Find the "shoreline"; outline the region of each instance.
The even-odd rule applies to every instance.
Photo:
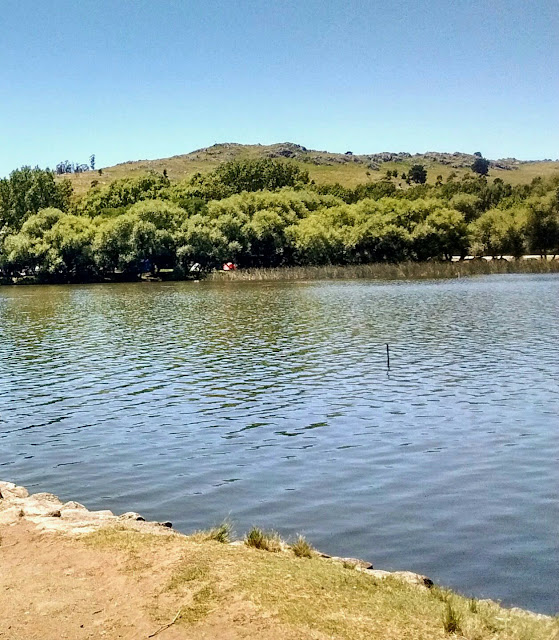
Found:
[[[0,560],[5,571],[0,572],[0,604],[7,613],[7,635],[0,621],[0,638],[19,640],[38,638],[148,638],[158,635],[167,640],[187,638],[310,638],[318,640],[329,638],[383,638],[388,624],[392,630],[391,638],[431,639],[448,637],[446,616],[452,612],[464,636],[482,639],[546,639],[559,632],[559,619],[517,608],[503,608],[495,601],[467,598],[437,585],[425,576],[405,571],[389,572],[373,568],[371,563],[352,558],[331,557],[315,550],[304,556],[278,537],[276,549],[252,548],[245,540],[220,540],[209,531],[187,535],[174,531],[170,522],[147,522],[135,511],[116,516],[109,510],[93,511],[74,501],[64,503],[50,493],[29,494],[26,489],[9,482],[0,482]],[[332,628],[328,618],[332,615],[337,620]],[[348,607],[356,609],[351,616],[346,613]]]
[[[109,279],[69,280],[60,281],[43,279],[35,276],[27,276],[19,278],[0,278],[0,286],[73,285],[142,283],[147,284],[166,282],[212,282],[263,281],[343,280],[357,280],[361,279],[382,280],[406,280],[451,279],[484,275],[515,274],[536,274],[559,273],[559,256],[543,258],[528,255],[517,261],[508,256],[500,258],[485,258],[434,262],[407,262],[397,263],[381,262],[355,265],[285,266],[270,268],[241,268],[229,271],[217,270],[179,276],[169,271],[163,272],[158,276],[134,276]]]

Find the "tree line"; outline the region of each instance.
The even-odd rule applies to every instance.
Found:
[[[104,187],[95,187],[77,198],[68,179],[56,179],[53,171],[27,167],[16,170],[0,182],[0,269],[5,280],[28,275],[45,282],[74,282],[136,277],[142,272],[172,269],[176,277],[185,277],[193,267],[209,271],[230,260],[242,267],[259,267],[437,260],[449,260],[451,256],[482,255],[518,257],[529,251],[543,255],[559,251],[559,177],[533,180],[531,184],[514,187],[497,178],[493,182],[474,172],[459,179],[454,175],[433,185],[420,182],[404,191],[386,179],[349,188],[338,184],[315,185],[305,170],[291,162],[269,159],[227,162],[207,174],[198,174],[173,185],[164,173],[116,180]]]

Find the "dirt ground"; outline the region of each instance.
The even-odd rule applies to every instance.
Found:
[[[180,606],[176,595],[168,594],[163,587],[170,569],[180,558],[179,546],[166,545],[149,557],[149,580],[130,571],[128,554],[118,550],[109,551],[90,548],[81,541],[59,534],[39,532],[34,525],[22,519],[18,524],[0,527],[2,539],[0,546],[0,639],[5,640],[80,640],[101,638],[135,640],[148,638],[173,619]],[[187,640],[255,638],[271,639],[297,637],[272,618],[259,614],[249,602],[238,602],[210,614],[202,621],[188,628],[181,624],[172,625],[153,636],[162,640]]]

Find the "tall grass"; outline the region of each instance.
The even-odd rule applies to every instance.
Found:
[[[282,541],[278,533],[273,531],[267,532],[257,527],[253,527],[247,534],[245,539],[245,543],[247,546],[272,552],[278,552],[282,550]]]
[[[196,532],[190,536],[193,540],[201,542],[213,540],[225,544],[230,543],[233,535],[231,522],[225,520],[220,524],[210,529]]]
[[[454,608],[450,600],[446,602],[446,606],[443,615],[443,627],[446,633],[461,633],[461,629],[460,625],[461,623],[462,617],[458,611]]]
[[[311,544],[306,540],[304,536],[299,535],[296,540],[291,546],[292,552],[298,557],[312,558],[315,553],[315,551]]]
[[[226,272],[213,272],[206,278],[211,281],[278,281],[348,279],[377,279],[382,280],[405,279],[429,279],[458,278],[479,275],[516,273],[559,273],[559,260],[521,260],[517,261],[497,260],[469,260],[456,262],[407,262],[396,264],[381,263],[339,266],[334,265],[244,269]]]

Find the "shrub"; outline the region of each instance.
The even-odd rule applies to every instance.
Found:
[[[212,541],[216,541],[220,543],[227,544],[231,541],[232,535],[232,525],[227,519],[220,524],[210,529],[195,532],[191,537],[197,542]]]
[[[246,545],[255,548],[272,552],[279,552],[282,548],[282,542],[278,533],[273,531],[267,532],[257,527],[253,527],[246,536],[245,541]]]
[[[303,536],[299,535],[297,539],[293,545],[290,546],[296,556],[299,557],[311,558],[315,552],[311,544],[310,545]]]

